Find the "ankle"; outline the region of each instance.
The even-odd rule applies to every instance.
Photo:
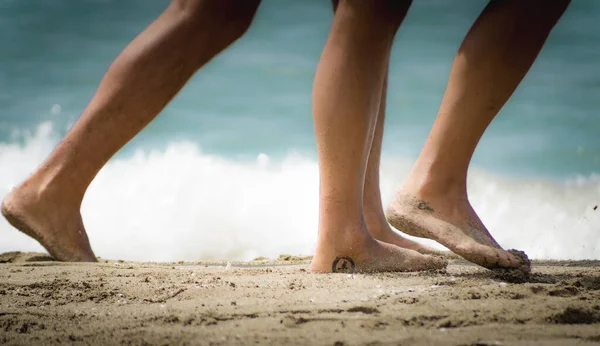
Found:
[[[344,227],[320,227],[319,232],[318,243],[327,247],[332,247],[337,252],[352,252],[352,250],[360,248],[359,244],[363,244],[366,242],[373,241],[373,237],[369,233],[365,225],[363,224],[359,226],[355,225]]]
[[[82,202],[85,190],[81,191],[72,185],[61,181],[57,175],[46,174],[39,172],[37,172],[26,180],[19,188],[27,194],[27,197],[39,202],[43,201],[55,203],[59,203],[62,205],[73,205],[80,206]]]
[[[369,232],[374,238],[379,239],[381,235],[385,234],[385,230],[389,228],[389,225],[386,219],[383,211],[371,211],[365,210],[364,215],[366,226]]]
[[[412,171],[400,190],[404,192],[424,200],[435,199],[442,197],[446,199],[451,198],[463,198],[467,196],[466,181],[466,176],[455,176],[444,173],[448,171],[441,170],[437,170],[437,172],[426,172],[420,173]]]

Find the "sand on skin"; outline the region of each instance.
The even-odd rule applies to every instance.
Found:
[[[505,283],[491,272],[461,261],[451,261],[447,271],[432,273],[333,274],[309,274],[309,259],[283,255],[277,260],[265,259],[244,263],[164,263],[105,261],[95,264],[53,263],[45,254],[7,253],[0,257],[0,344],[128,344],[245,345],[249,344],[340,345],[446,344],[451,345],[575,345],[600,344],[600,261],[534,262],[529,282],[521,284]]]

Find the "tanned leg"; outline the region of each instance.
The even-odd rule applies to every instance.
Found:
[[[69,132],[40,167],[26,180],[5,197],[2,204],[2,213],[13,226],[40,242],[55,259],[63,261],[96,261],[87,236],[80,213],[80,208],[86,189],[104,164],[123,146],[149,123],[177,93],[198,69],[242,35],[249,27],[260,0],[239,1],[233,0],[173,0],[166,10],[147,28],[129,44],[108,69],[93,98]]]
[[[316,272],[327,272],[336,271],[336,265],[342,264],[340,270],[351,264],[358,271],[412,271],[444,267],[445,262],[437,258],[375,240],[369,233],[363,214],[363,194],[366,169],[380,103],[389,54],[394,36],[411,2],[392,0],[355,1],[341,0],[338,5],[327,42],[318,66],[313,89],[313,110],[319,160],[320,180],[319,232],[316,251],[312,263],[312,270]]]
[[[404,237],[392,230],[385,216],[382,204],[380,188],[380,162],[384,129],[388,80],[388,75],[389,57],[388,55],[386,69],[381,96],[379,111],[377,116],[372,144],[368,159],[367,168],[364,186],[364,197],[363,204],[365,221],[370,234],[377,240],[409,249],[415,250],[422,253],[442,255],[443,253],[434,249]],[[338,0],[333,0],[332,2],[334,13],[338,4]]]
[[[532,65],[553,27],[569,4],[568,0],[547,1],[539,0],[502,0],[490,2],[469,31],[458,52],[452,67],[447,87],[437,118],[421,152],[410,173],[387,212],[388,221],[395,227],[411,235],[433,239],[470,261],[488,268],[513,268],[519,266],[519,261],[495,241],[471,206],[467,194],[467,170],[477,144],[485,130],[515,90]]]

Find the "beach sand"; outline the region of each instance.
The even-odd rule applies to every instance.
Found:
[[[106,345],[248,345],[252,344],[291,345],[569,345],[600,344],[600,261],[534,261],[530,278],[527,283],[516,284],[504,282],[489,271],[460,260],[452,260],[446,271],[430,273],[336,274],[313,274],[309,272],[309,258],[283,256],[275,260],[262,259],[243,263],[156,263],[101,260],[99,264],[80,264],[53,262],[45,254],[23,253],[0,254],[0,344],[21,345],[43,344]]]

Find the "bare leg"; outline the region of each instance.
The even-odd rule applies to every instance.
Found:
[[[519,264],[514,256],[501,248],[487,230],[469,203],[466,184],[468,165],[478,142],[487,127],[514,91],[533,63],[551,30],[569,4],[568,0],[552,1],[530,0],[491,1],[469,31],[454,61],[445,94],[436,120],[429,136],[410,174],[387,211],[388,219],[393,226],[409,234],[436,240],[454,252],[475,263],[489,268],[500,267],[515,267]]]
[[[367,227],[370,233],[375,239],[391,244],[423,253],[434,254],[441,254],[441,252],[404,237],[393,231],[385,217],[382,202],[380,188],[380,161],[384,128],[386,103],[387,85],[387,70],[383,86],[380,106],[376,121],[372,145],[369,155],[365,180],[363,201],[364,215]]]
[[[108,70],[93,98],[71,130],[41,166],[28,179],[9,194],[2,203],[2,213],[12,225],[40,242],[55,259],[66,261],[96,261],[88,240],[80,214],[80,206],[87,187],[106,162],[124,145],[152,120],[184,85],[194,72],[242,35],[250,24],[260,0],[241,1],[227,0],[212,1],[190,0],[174,0],[156,20],[128,45]]]
[[[393,38],[411,2],[378,0],[374,1],[340,1],[336,11],[331,30],[317,69],[313,92],[313,107],[320,171],[320,198],[319,231],[317,247],[312,263],[312,270],[318,272],[331,272],[336,258],[346,257],[355,262],[357,271],[395,271],[418,270],[443,267],[444,262],[438,259],[377,241],[369,234],[363,215],[363,192],[367,161],[373,136],[387,64]]]
[[[364,189],[364,199],[363,204],[365,221],[370,234],[377,240],[417,251],[422,253],[435,254],[443,254],[441,252],[403,237],[392,230],[385,216],[382,204],[380,189],[380,159],[382,147],[382,142],[384,129],[386,102],[388,78],[389,55],[386,64],[386,69],[381,96],[379,110],[376,121],[372,145],[369,154]],[[338,0],[332,0],[334,13],[338,4]]]

